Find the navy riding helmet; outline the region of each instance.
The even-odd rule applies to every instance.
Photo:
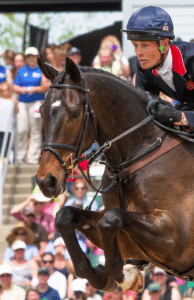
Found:
[[[127,36],[128,40],[140,40],[138,41],[145,40],[152,40],[159,41],[165,38],[167,38],[174,39],[175,37],[173,31],[173,24],[171,18],[167,12],[163,9],[159,7],[149,6],[142,8],[133,13],[128,22],[127,26],[127,30],[121,30],[127,33]]]

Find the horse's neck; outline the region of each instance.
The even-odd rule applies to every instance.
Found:
[[[109,141],[113,139],[139,123],[148,116],[144,104],[143,106],[137,92],[135,96],[133,95],[134,87],[128,87],[121,83],[114,86],[114,80],[111,86],[111,80],[100,87],[99,82],[96,82],[95,86],[96,90],[92,99],[92,105],[95,111],[98,129],[97,141],[101,146],[107,141]],[[160,129],[152,122],[138,129],[126,136],[113,143],[111,148],[106,153],[108,160],[114,164],[119,163],[127,159],[132,158],[140,153],[160,135]]]

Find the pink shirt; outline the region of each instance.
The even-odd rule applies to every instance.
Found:
[[[36,218],[35,216],[34,221],[34,222],[40,224],[45,227],[46,230],[48,234],[53,233],[57,232],[56,231],[55,224],[55,220],[53,216],[47,213],[43,213],[43,214],[41,218],[41,219]],[[14,217],[21,221],[23,221],[23,217],[21,212],[12,214],[13,216]]]

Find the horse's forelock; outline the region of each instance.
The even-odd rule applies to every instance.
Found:
[[[66,70],[63,70],[60,74],[59,79],[58,77],[57,83],[62,84],[64,81],[67,75],[67,74]]]

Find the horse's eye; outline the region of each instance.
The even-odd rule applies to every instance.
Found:
[[[71,119],[77,119],[80,115],[81,112],[79,111],[73,111],[71,114]]]

